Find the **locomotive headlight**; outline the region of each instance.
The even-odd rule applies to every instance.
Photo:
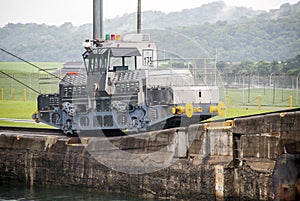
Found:
[[[176,106],[178,107],[173,107],[172,109],[172,113],[175,114],[180,114],[178,115],[185,113],[185,107],[183,106]]]
[[[98,83],[94,83],[93,86],[93,91],[96,92],[100,89],[100,87]]]

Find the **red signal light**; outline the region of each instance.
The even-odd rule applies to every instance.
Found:
[[[111,34],[111,40],[115,40],[115,34]]]

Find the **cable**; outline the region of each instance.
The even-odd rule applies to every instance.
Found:
[[[39,94],[42,94],[40,92],[34,89],[26,84],[22,82],[10,75],[2,71],[0,71],[0,73],[4,74],[5,75],[18,82],[24,86]]]
[[[0,50],[20,60],[40,70],[41,71],[45,72],[50,75],[62,81],[64,80],[58,76],[47,71],[28,61],[27,61],[24,59],[10,52],[9,52],[2,48],[0,48]],[[71,84],[73,83],[68,83]]]

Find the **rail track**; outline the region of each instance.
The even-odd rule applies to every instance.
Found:
[[[66,136],[62,131],[58,129],[44,128],[38,128],[18,127],[14,127],[4,126],[0,126],[0,135],[4,133],[7,134],[17,134],[36,135],[44,135],[59,136],[61,137]],[[300,108],[295,108],[291,109],[287,109],[269,112],[258,114],[254,114],[237,117],[233,117],[221,119],[214,120],[201,122],[199,124],[209,123],[225,121],[244,118],[248,118],[257,116],[273,114],[279,113],[278,114],[282,113],[293,112],[295,112],[300,111]],[[87,135],[87,137],[98,136],[96,135],[90,135],[92,136]],[[113,137],[117,135],[114,135],[110,137]]]

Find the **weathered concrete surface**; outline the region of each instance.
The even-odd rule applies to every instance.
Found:
[[[160,198],[170,198],[186,200],[214,199],[221,200],[266,200],[277,199],[294,200],[299,198],[300,186],[300,130],[299,126],[300,118],[300,112],[290,112],[292,113],[280,114],[262,115],[258,117],[235,119],[232,126],[220,124],[191,126],[186,129],[175,129],[141,134],[137,136],[117,137],[109,140],[113,147],[107,145],[107,141],[99,138],[93,139],[89,138],[81,139],[85,146],[77,144],[70,144],[71,140],[63,137],[14,135],[0,132],[0,182],[24,182],[31,184],[73,185],[100,189],[106,191]],[[171,153],[172,164],[152,173],[137,174],[128,174],[113,170],[98,162],[95,156],[104,157],[106,162],[117,163],[116,169],[129,170],[133,167],[139,173],[145,170],[145,163],[137,162],[136,158],[137,154],[151,154],[156,153],[162,154],[151,158],[152,165],[165,163],[163,155]],[[125,158],[120,155],[120,150],[125,151],[132,154]]]
[[[0,134],[0,173],[2,182],[25,182],[31,184],[37,183],[40,184],[71,185],[95,188],[106,191],[119,192],[126,194],[132,194],[150,197],[165,198],[173,197],[185,199],[187,198],[196,199],[201,198],[206,199],[214,197],[214,166],[208,162],[201,164],[194,165],[194,161],[189,159],[179,159],[173,166],[166,168],[154,173],[136,175],[127,174],[114,171],[101,164],[92,157],[84,146],[74,146],[66,144],[67,138],[65,138],[21,136]],[[126,138],[116,138],[111,141],[123,147],[124,142],[134,143]],[[163,133],[170,136],[177,133],[176,129]],[[163,139],[159,134],[156,139],[148,138],[154,141],[160,139],[160,144]],[[123,160],[123,166],[129,165],[128,160]],[[153,143],[149,142],[148,149],[152,150]],[[141,147],[136,145],[132,146],[138,149]],[[142,145],[142,151],[146,148]]]
[[[235,152],[235,170],[234,179],[237,193],[248,199],[256,195],[256,199],[267,200],[273,198],[283,200],[298,200],[300,197],[300,162],[299,158],[300,148],[300,112],[291,112],[289,113],[278,113],[243,119],[236,119],[234,122],[235,125],[233,129]],[[298,185],[299,190],[295,191]]]

